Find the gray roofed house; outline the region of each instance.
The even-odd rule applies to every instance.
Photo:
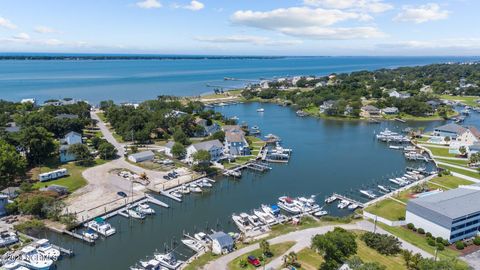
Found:
[[[171,157],[174,155],[171,152],[172,149],[175,143],[174,141],[168,141],[164,146],[165,151],[164,149],[166,155]]]
[[[19,193],[20,188],[18,187],[8,187],[4,189],[0,192],[0,193],[4,195],[8,196],[9,199],[13,199],[17,197]]]
[[[451,123],[435,128],[434,131],[434,136],[439,136],[446,137],[455,138],[460,135],[467,130],[467,129],[457,124],[453,123]]]
[[[222,143],[218,140],[209,140],[211,141],[207,141],[194,144],[193,144],[186,148],[187,154],[187,160],[189,161],[193,161],[193,155],[197,152],[201,150],[204,150],[210,153],[211,161],[216,161],[222,158],[223,156],[224,151],[224,147]]]
[[[128,158],[131,161],[135,163],[146,161],[154,159],[155,155],[152,151],[148,150],[150,151],[146,151],[133,154],[129,155]]]
[[[223,254],[228,253],[232,251],[234,247],[234,242],[233,238],[229,235],[223,232],[216,232],[214,233],[209,235],[209,237],[212,241],[212,252],[216,254]]]
[[[21,127],[14,122],[11,122],[7,124],[9,126],[5,127],[5,131],[9,133],[15,133],[20,131],[21,129]]]
[[[211,141],[207,141],[194,144],[190,145],[193,147],[198,151],[200,150],[204,150],[208,151],[213,148],[218,147],[222,148],[223,146],[223,144],[218,140],[209,140]]]

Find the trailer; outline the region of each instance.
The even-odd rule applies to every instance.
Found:
[[[48,181],[60,178],[68,175],[68,173],[67,169],[63,168],[64,169],[61,169],[45,173],[39,174],[39,181],[42,182]]]

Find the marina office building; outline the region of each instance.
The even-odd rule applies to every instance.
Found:
[[[465,186],[460,186],[459,188],[426,196],[411,200],[407,203],[406,218],[406,222],[414,224],[416,228],[423,228],[426,232],[430,232],[435,237],[441,237],[448,240],[452,243],[457,241],[476,236],[479,232],[480,226],[480,184]]]

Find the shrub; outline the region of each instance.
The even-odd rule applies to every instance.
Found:
[[[445,246],[449,246],[450,244],[450,243],[447,239],[443,239],[443,245]]]
[[[413,230],[415,227],[413,223],[408,223],[407,226],[408,229]]]
[[[436,246],[436,243],[434,239],[432,238],[427,238],[427,241],[428,245],[432,246]]]
[[[419,234],[425,234],[425,230],[422,228],[418,228],[417,231]]]
[[[479,244],[480,246],[480,237],[478,236],[474,238],[473,243],[478,246]]]
[[[443,251],[445,248],[445,246],[441,243],[437,243],[437,250],[439,251]]]
[[[17,230],[23,233],[30,235],[35,235],[39,233],[45,228],[45,224],[41,221],[36,219],[31,219],[33,220],[26,221],[22,223],[15,225],[14,226],[15,230]]]
[[[463,250],[465,248],[465,244],[461,241],[457,241],[455,244],[455,247],[459,250]]]
[[[432,237],[432,234],[430,232],[426,232],[426,237]]]
[[[437,243],[442,243],[442,245],[444,241],[442,240],[445,240],[441,237],[437,237],[436,240]]]
[[[248,262],[244,259],[243,259],[239,261],[239,264],[240,268],[246,268],[248,266]]]
[[[384,255],[393,255],[398,254],[401,250],[400,245],[401,247],[400,241],[396,237],[384,234],[381,234],[368,232],[363,234],[361,238],[366,244],[368,246],[374,249],[380,253]]]
[[[406,217],[402,216],[398,218],[399,221],[403,221],[406,219],[404,218]]]

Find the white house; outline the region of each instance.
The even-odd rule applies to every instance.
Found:
[[[146,151],[133,154],[129,155],[128,158],[130,161],[135,163],[152,160],[154,159],[155,155],[152,151],[148,150],[150,151]]]
[[[164,145],[165,156],[166,155],[170,157],[173,157],[172,150],[173,146],[175,143],[174,141],[170,141],[168,142]]]
[[[409,98],[410,96],[410,94],[409,93],[399,92],[394,89],[393,89],[388,92],[389,97],[393,97],[401,99]]]
[[[33,98],[28,98],[26,99],[22,99],[21,102],[23,104],[31,103],[32,105],[36,105],[36,100]]]
[[[64,163],[67,162],[75,160],[76,158],[73,154],[69,153],[68,149],[69,149],[71,145],[76,144],[82,144],[82,135],[76,132],[72,131],[68,133],[60,140],[61,145],[59,150],[60,162]]]
[[[381,110],[383,114],[388,115],[392,115],[397,114],[399,113],[399,109],[396,107],[387,107]]]
[[[220,159],[223,155],[224,149],[223,144],[218,140],[212,140],[208,141],[198,143],[194,144],[193,144],[187,147],[186,152],[186,160],[189,162],[193,162],[193,155],[199,151],[202,150],[208,151],[211,156],[211,160],[209,161],[216,161]]]
[[[217,255],[230,253],[234,248],[234,243],[233,238],[229,235],[223,232],[216,232],[214,233],[209,235],[209,237],[212,241],[212,252]]]
[[[236,156],[241,156],[250,155],[250,150],[249,145],[245,137],[244,131],[237,125],[233,125],[229,126],[227,125],[222,127],[225,133],[225,143],[224,141],[225,148],[225,152],[230,155],[235,157]]]

